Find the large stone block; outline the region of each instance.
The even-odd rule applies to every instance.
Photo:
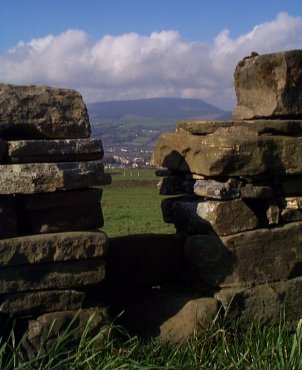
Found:
[[[53,192],[68,189],[80,189],[110,183],[111,179],[109,175],[105,174],[103,164],[99,161],[91,161],[87,162],[61,163],[40,163],[22,164],[0,165],[1,178],[0,179],[0,194],[28,194],[48,192]]]
[[[21,86],[6,84],[0,84],[0,137],[4,137],[10,139],[38,139],[85,138],[89,137],[91,132],[88,114],[86,107],[80,94],[76,91],[68,89],[54,88],[42,86]]]
[[[211,297],[201,297],[190,292],[188,288],[182,289],[178,285],[177,289],[171,285],[168,287],[160,287],[149,289],[124,290],[116,292],[111,292],[111,303],[112,311],[116,317],[120,314],[116,322],[124,327],[130,335],[136,335],[143,338],[156,337],[162,341],[173,343],[184,343],[197,333],[208,329],[215,317],[218,313],[220,304],[217,300]]]
[[[238,198],[240,194],[241,182],[234,178],[230,178],[226,182],[209,179],[205,180],[196,180],[194,187],[194,191],[195,195],[203,197],[218,199],[224,200],[228,200]]]
[[[239,323],[243,327],[251,326],[255,321],[271,325],[280,325],[280,322],[284,317],[287,322],[296,326],[302,315],[302,277],[290,280],[263,284],[248,288],[230,288],[222,289],[214,295],[216,299],[221,302],[226,313],[226,320],[232,324]]]
[[[274,136],[260,136],[242,127],[240,128],[234,127],[226,131],[221,131],[217,130],[214,134],[203,136],[173,133],[166,133],[162,135],[156,145],[152,158],[152,163],[156,166],[166,167],[171,170],[189,173],[195,173],[210,177],[223,176],[252,176],[265,174],[270,176],[274,175],[295,174],[302,174],[302,137]]]
[[[48,291],[41,291],[12,294],[0,296],[0,313],[8,315],[14,318],[21,316],[34,316],[56,311],[71,310],[77,310],[81,308],[85,297],[85,293],[73,290],[52,290]]]
[[[288,224],[270,229],[259,229],[228,236],[202,235],[194,235],[188,239],[185,248],[185,252],[187,260],[187,265],[191,272],[192,278],[198,280],[208,286],[250,286],[257,284],[282,280],[291,279],[302,275],[302,246],[301,242],[302,222]]]
[[[98,189],[88,189],[86,190],[70,191],[50,193],[46,193],[27,195],[19,195],[17,198],[19,217],[19,233],[25,235],[30,234],[88,230],[96,229],[102,226],[104,222],[100,203],[101,199],[102,191]]]
[[[36,235],[21,237],[0,240],[0,268],[24,265],[29,265],[29,268],[35,264],[41,264],[74,260],[88,259],[100,257],[106,254],[108,246],[108,239],[105,233],[100,231],[88,231],[84,232],[71,232],[52,234]]]
[[[172,343],[184,343],[200,331],[208,329],[217,315],[219,308],[219,303],[217,299],[209,297],[203,297],[205,298],[193,299],[189,301],[174,315],[161,324],[159,339],[165,342]]]
[[[302,110],[302,50],[291,50],[293,51],[282,52],[245,58],[237,64],[234,75],[234,82],[237,98],[237,106],[233,114],[234,119],[248,119],[269,117],[296,116],[301,116]]]
[[[6,163],[34,163],[67,162],[74,162],[98,160],[102,158],[104,153],[101,140],[97,139],[67,139],[63,140],[32,140],[10,141],[7,142],[7,152]]]
[[[30,291],[54,289],[58,290],[63,289],[83,289],[87,286],[98,284],[105,278],[105,266],[103,258],[93,258],[95,259],[79,260],[76,261],[72,260],[62,262],[38,264],[33,264],[14,266],[3,268],[0,271],[0,294],[15,293]]]
[[[289,222],[302,221],[302,198],[301,196],[297,196],[295,197],[291,197],[279,198],[279,202],[281,209],[281,217],[284,223],[285,222]]]
[[[84,335],[86,339],[98,336],[94,344],[102,347],[105,336],[108,336],[109,315],[105,308],[92,308],[79,311],[71,310],[47,313],[40,316],[27,322],[27,335],[22,338],[22,346],[25,352],[27,358],[34,360],[38,354],[49,353],[53,351],[58,342],[58,337],[62,343],[62,338],[66,338],[64,342],[65,347],[71,346],[79,344],[81,339]]]
[[[302,136],[302,120],[296,119],[256,119],[258,120],[238,121],[186,121],[177,123],[176,132],[181,133],[190,133],[196,135],[206,135],[211,134],[222,128],[226,129],[230,129],[232,127],[243,127],[260,135],[274,135],[297,136]]]
[[[177,230],[182,232],[195,233],[204,233],[213,232],[219,235],[228,235],[248,230],[255,229],[258,225],[258,219],[251,209],[240,199],[226,201],[210,200],[200,200],[200,198],[181,197],[177,198],[168,198],[162,201],[162,208],[164,220],[169,223],[174,223]]]

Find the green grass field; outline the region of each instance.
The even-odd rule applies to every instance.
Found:
[[[124,336],[123,340],[108,337],[104,338],[102,333],[92,338],[87,335],[87,331],[83,330],[83,335],[79,343],[72,346],[68,345],[69,340],[72,336],[72,331],[62,334],[53,345],[48,347],[48,350],[37,353],[36,357],[29,361],[22,360],[21,352],[13,336],[5,342],[0,339],[0,370],[121,370],[155,370],[159,369],[180,370],[275,370],[302,370],[302,327],[290,333],[284,324],[280,323],[279,328],[272,328],[258,324],[240,332],[226,330],[213,324],[209,330],[201,335],[197,335],[182,345],[171,345],[162,343],[157,340],[142,341],[135,337]]]
[[[102,228],[110,237],[130,234],[143,233],[175,233],[175,229],[173,225],[164,223],[161,211],[161,201],[163,197],[159,195],[156,185],[159,180],[155,175],[153,170],[144,169],[146,170],[121,170],[108,172],[112,175],[112,184],[103,188],[102,206],[104,218],[104,227]]]

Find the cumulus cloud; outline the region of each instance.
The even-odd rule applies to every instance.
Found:
[[[106,36],[95,42],[83,30],[69,30],[57,36],[51,35],[38,39],[34,39],[27,43],[22,42],[0,55],[0,82],[21,84],[40,84],[76,88],[82,93],[86,101],[111,100],[166,96],[197,97],[226,109],[232,109],[235,103],[235,96],[233,88],[233,72],[237,62],[253,51],[263,53],[302,48],[302,17],[293,17],[281,12],[273,21],[257,25],[249,32],[233,39],[227,29],[217,35],[212,44],[201,41],[193,42],[182,39],[180,34],[175,31],[155,32],[148,36],[131,33],[118,36]]]

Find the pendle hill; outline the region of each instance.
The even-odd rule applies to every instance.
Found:
[[[169,98],[152,98],[148,99],[113,101],[92,103],[87,105],[88,110],[92,127],[92,133],[93,137],[102,139],[108,149],[117,150],[122,147],[134,152],[142,148],[152,150],[161,133],[168,131],[174,130],[176,122],[180,120],[192,119],[207,120],[222,120],[231,118],[231,113],[220,109],[199,99]]]

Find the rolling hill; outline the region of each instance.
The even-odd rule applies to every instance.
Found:
[[[92,136],[101,138],[105,148],[117,148],[126,147],[130,150],[136,151],[140,148],[151,150],[161,133],[175,130],[177,121],[189,119],[202,119],[206,120],[231,119],[231,113],[222,110],[199,99],[165,98],[153,98],[147,99],[100,102],[87,104],[87,107],[92,127]]]

